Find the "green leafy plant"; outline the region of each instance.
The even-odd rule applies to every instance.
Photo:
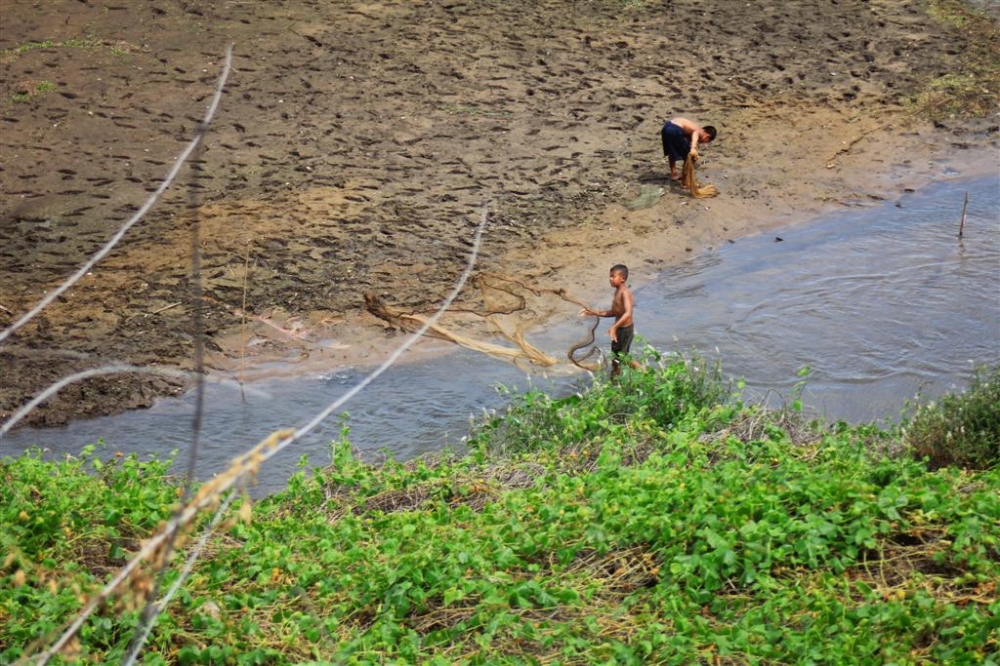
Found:
[[[996,112],[1000,106],[1000,28],[996,20],[969,3],[958,0],[932,0],[929,13],[939,21],[966,36],[968,40],[968,46],[961,55],[954,71],[929,81],[925,89],[916,97],[915,106],[919,113],[933,120],[943,120],[951,116],[986,117]]]
[[[685,415],[709,409],[729,396],[731,388],[721,375],[721,364],[696,355],[688,359],[660,354],[657,350],[647,346],[641,359],[644,370],[627,369],[617,380],[599,379],[587,390],[561,398],[553,398],[537,390],[529,391],[513,402],[502,415],[475,426],[469,442],[474,449],[487,451],[492,455],[509,455],[538,449],[557,441],[579,442],[602,434],[641,430],[652,433],[675,428]]]
[[[36,81],[30,80],[19,83],[16,87],[19,91],[12,95],[12,100],[17,103],[22,103],[30,101],[33,98],[45,93],[55,90],[56,86],[52,83],[48,81]]]
[[[162,610],[141,656],[142,663],[187,664],[425,663],[432,664],[613,663],[990,663],[1000,649],[995,624],[1000,574],[1000,470],[932,469],[908,456],[887,456],[870,446],[876,426],[805,424],[794,420],[797,410],[744,406],[711,363],[648,351],[645,371],[625,371],[617,383],[600,379],[571,396],[556,399],[536,391],[515,399],[507,413],[476,426],[469,455],[446,453],[410,461],[367,465],[352,451],[346,426],[331,447],[331,465],[311,468],[305,459],[284,492],[234,506],[232,518],[211,537],[174,600]],[[0,550],[0,663],[24,658],[47,645],[75,618],[83,604],[172,512],[179,493],[167,463],[113,455],[101,459],[93,446],[77,457],[45,462],[38,453],[0,461]],[[84,623],[61,662],[119,662],[132,639],[153,571],[146,567]],[[167,570],[167,585],[181,575],[174,565]],[[191,540],[182,538],[177,551],[185,555]]]
[[[43,49],[58,48],[88,49],[105,46],[105,41],[92,35],[60,41],[48,40],[32,41],[9,48],[0,50],[0,63],[10,63],[30,52]],[[133,51],[133,46],[125,42],[115,42],[108,45],[111,52],[119,55]]]
[[[904,438],[915,456],[926,459],[933,468],[951,465],[980,469],[986,469],[1000,464],[1000,366],[992,369],[980,368],[976,370],[969,388],[964,392],[944,395],[939,401],[922,402],[918,399],[913,404],[904,427]]]

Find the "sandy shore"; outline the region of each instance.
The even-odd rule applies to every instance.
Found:
[[[725,196],[730,181],[740,182],[745,177],[719,144],[703,151],[702,173],[722,190],[718,197],[697,200],[666,179],[665,160],[651,156],[646,176],[621,179],[622,203],[613,204],[577,225],[540,236],[534,246],[509,249],[499,261],[511,283],[491,279],[487,285],[510,290],[498,300],[474,280],[465,290],[459,310],[471,304],[496,312],[486,319],[456,310],[443,313],[438,325],[467,339],[517,351],[511,332],[536,329],[577,316],[577,305],[547,292],[562,289],[573,299],[604,306],[610,297],[606,281],[607,270],[613,263],[626,263],[632,270],[630,284],[636,288],[656,279],[663,270],[706,250],[753,235],[807,222],[832,211],[870,206],[897,199],[934,181],[1000,175],[995,138],[980,145],[958,144],[930,125],[909,125],[909,132],[865,138],[879,133],[878,127],[852,126],[857,135],[849,134],[845,119],[832,113],[823,124],[802,128],[784,144],[796,158],[757,165],[758,178],[766,182],[787,181],[753,200]],[[253,321],[216,338],[220,347],[207,361],[218,375],[249,380],[343,367],[372,367],[384,361],[404,340],[401,334],[416,329],[414,322],[396,328],[361,308],[333,321],[324,310],[303,317],[275,309],[263,320]],[[417,361],[451,350],[458,345],[433,337],[414,345],[399,362]],[[564,349],[542,349],[549,358],[569,368]],[[474,267],[473,276],[483,275],[480,265]],[[417,310],[429,314],[435,304]],[[515,303],[510,294],[524,301]]]
[[[42,13],[28,0],[5,4],[0,63],[0,150],[0,325],[8,326],[101,246],[153,191],[190,138],[217,81],[225,44],[234,43],[234,69],[199,162],[99,266],[38,317],[0,346],[0,419],[65,374],[118,361],[150,367],[193,368],[192,312],[202,309],[211,371],[239,378],[290,367],[364,365],[380,361],[401,339],[398,331],[365,309],[363,293],[375,293],[398,312],[431,313],[464,268],[483,205],[491,212],[473,282],[442,324],[482,340],[498,325],[510,331],[576,312],[573,305],[538,291],[561,289],[578,301],[605,302],[607,268],[626,262],[638,287],[664,268],[710,246],[811,218],[830,210],[892,199],[937,178],[997,172],[998,117],[927,122],[914,114],[914,100],[929,82],[959,68],[966,37],[931,19],[917,2],[756,2],[749,17],[743,3],[680,0],[670,3],[536,3],[529,8],[498,0],[446,6],[434,2],[222,3],[203,8],[172,0],[134,11],[56,0]],[[129,375],[94,379],[68,387],[30,417],[34,426],[140,407],[186,386],[171,378]],[[677,114],[719,127],[719,139],[703,151],[698,178],[719,187],[719,197],[696,201],[668,181],[657,134],[662,123]],[[197,229],[205,300],[191,302],[192,229]],[[518,287],[498,292],[484,276],[499,276]],[[513,311],[488,320],[468,312]],[[692,17],[699,18],[698,35],[688,35]]]

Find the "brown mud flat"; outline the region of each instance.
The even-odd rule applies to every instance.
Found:
[[[332,1],[99,3],[73,0],[6,0],[0,13],[0,326],[9,326],[102,246],[155,190],[192,137],[214,91],[227,45],[234,44],[233,69],[202,154],[167,194],[84,279],[0,345],[0,419],[61,377],[112,362],[185,369],[192,368],[191,229],[198,228],[210,368],[231,375],[269,360],[303,358],[329,365],[371,363],[399,340],[394,329],[363,309],[365,291],[402,311],[426,314],[446,295],[466,264],[483,206],[490,215],[476,271],[504,275],[525,285],[525,308],[509,315],[512,327],[576,311],[567,302],[531,301],[531,288],[562,289],[585,301],[606,301],[606,268],[619,261],[631,265],[636,284],[692,251],[844,206],[886,199],[937,177],[946,167],[961,171],[996,169],[997,132],[992,120],[923,124],[910,111],[910,98],[928,80],[956,71],[965,38],[932,21],[918,0],[734,2],[727,0],[543,2]],[[32,414],[26,423],[45,425],[142,406],[184,387],[176,379],[118,374],[70,385]],[[720,139],[703,151],[699,179],[720,188],[716,199],[692,200],[666,179],[658,128],[676,114],[718,126]],[[496,305],[473,285],[460,298],[459,309],[482,310]],[[447,325],[485,335],[486,323],[457,315]]]

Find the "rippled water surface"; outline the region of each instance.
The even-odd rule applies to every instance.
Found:
[[[1000,362],[1000,183],[994,178],[967,183],[939,184],[897,202],[862,211],[854,211],[739,242],[667,274],[655,288],[642,290],[642,310],[668,314],[649,338],[658,347],[719,349],[727,372],[746,378],[754,390],[776,389],[785,395],[797,381],[797,370],[809,367],[805,393],[806,402],[830,418],[862,423],[897,415],[907,397],[940,394],[955,385],[967,385],[972,363]],[[963,239],[957,239],[965,193],[970,193]]]
[[[803,397],[808,406],[830,419],[860,422],[893,418],[916,393],[932,396],[968,383],[973,363],[1000,363],[1000,179],[942,182],[894,202],[848,211],[766,235],[740,240],[666,272],[654,283],[637,290],[637,334],[660,350],[696,351],[722,360],[725,373],[746,379],[749,397],[779,401],[795,387],[800,369],[809,367]],[[558,392],[570,390],[579,377],[531,378],[507,363],[465,351],[394,367],[347,405],[352,443],[372,458],[382,450],[403,459],[459,442],[467,432],[469,415],[501,406],[506,398],[497,386],[525,389],[530,382]],[[324,375],[260,383],[242,392],[231,386],[209,386],[199,472],[203,479],[225,468],[230,459],[277,428],[301,426],[352,387],[363,376],[351,369],[334,369]],[[162,454],[179,449],[183,460],[190,439],[193,399],[189,396],[125,415],[76,422],[58,430],[16,431],[0,441],[1,453],[15,455],[30,445],[40,445],[52,451],[77,453],[82,445],[103,438],[108,449]],[[268,464],[259,481],[263,490],[280,488],[303,455],[317,465],[329,462],[328,443],[340,433],[341,423],[334,419]],[[563,349],[580,337],[581,321],[554,326],[536,341],[547,350]],[[964,239],[957,237],[965,193],[969,193]]]

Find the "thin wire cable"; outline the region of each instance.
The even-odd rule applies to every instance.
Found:
[[[114,248],[128,230],[148,212],[172,183],[190,155],[201,141],[198,134],[181,154],[163,182],[136,213],[120,228],[118,232],[75,273],[54,290],[50,292],[31,310],[0,333],[0,343],[40,313],[58,297],[77,282]],[[202,125],[208,125],[214,116],[222,97],[224,86],[231,70],[232,52],[234,46],[230,45],[226,50],[224,67],[218,81],[213,99],[202,121]]]
[[[482,235],[488,219],[488,203],[483,208],[480,222],[474,236],[473,246],[467,267],[452,290],[432,317],[427,320],[418,330],[395,351],[377,368],[343,396],[318,414],[314,419],[296,431],[289,442],[280,444],[279,449],[303,436],[313,429],[387,370],[398,360],[401,355],[434,326],[441,316],[452,304],[464,287],[473,269],[477,259],[481,244]]]
[[[189,190],[189,209],[193,212],[194,218],[191,228],[191,279],[192,323],[194,354],[194,370],[196,374],[195,399],[195,408],[192,420],[192,438],[182,502],[187,502],[194,482],[204,415],[204,359],[205,335],[202,311],[204,306],[201,269],[200,234],[200,217],[197,212],[198,195],[197,176],[199,169],[192,167],[191,174],[191,186]],[[202,124],[198,132],[199,136],[197,157],[203,154],[204,138],[209,126]]]
[[[189,204],[188,208],[193,216],[191,227],[191,277],[192,325],[194,353],[194,369],[196,377],[194,413],[192,419],[192,434],[188,457],[188,465],[180,504],[176,512],[189,501],[195,483],[204,415],[205,382],[204,377],[204,326],[202,312],[204,306],[202,284],[200,238],[200,217],[198,213],[198,195],[197,180],[200,169],[199,161],[204,151],[204,141],[209,125],[202,124],[198,128],[196,150],[190,171]],[[149,592],[129,649],[129,654],[136,654],[140,651],[160,612],[157,601],[169,568],[171,556],[175,548],[180,529],[179,525],[166,541],[155,583]]]
[[[186,379],[190,379],[194,376],[190,371],[186,371],[163,368],[153,368],[124,364],[111,364],[83,371],[61,378],[15,412],[0,428],[0,437],[6,434],[40,404],[51,397],[70,384],[87,379],[100,376],[115,374],[149,374]]]
[[[177,578],[160,600],[153,602],[154,612],[148,621],[141,623],[137,629],[131,646],[123,662],[123,666],[132,666],[145,644],[156,623],[156,618],[164,610],[191,572],[195,563],[203,550],[209,539],[215,531],[235,497],[237,493],[233,490],[220,505],[210,524],[205,530],[195,547],[190,551],[184,565]]]
[[[242,480],[249,471],[258,469],[261,465],[307,434],[386,371],[435,324],[462,291],[476,263],[481,246],[482,236],[488,220],[488,202],[483,208],[480,222],[477,227],[467,266],[455,286],[435,313],[382,363],[353,388],[318,414],[308,423],[297,430],[280,430],[274,432],[246,453],[236,458],[228,471],[207,482],[196,498],[173,517],[155,534],[145,541],[140,550],[99,593],[93,595],[68,628],[45,652],[29,659],[44,666],[66,646],[87,619],[141,563],[153,554],[171,534],[192,521],[199,513]]]

